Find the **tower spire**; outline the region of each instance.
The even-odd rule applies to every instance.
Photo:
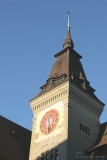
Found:
[[[74,45],[71,37],[70,28],[70,12],[68,12],[68,26],[67,35],[63,45],[64,48],[68,47],[72,47],[73,49]]]

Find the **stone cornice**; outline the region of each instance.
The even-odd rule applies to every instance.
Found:
[[[100,105],[94,102],[93,103],[93,98],[91,101],[91,98],[87,96],[86,96],[83,94],[81,94],[83,93],[78,90],[73,89],[75,88],[70,88],[70,89],[69,93],[70,97],[71,98],[78,102],[80,104],[85,108],[88,110],[89,110],[95,114],[95,115],[99,117],[101,114],[103,110],[103,107]],[[72,104],[69,104],[69,107],[72,107]]]
[[[68,95],[68,89],[66,88],[61,90],[60,89],[60,93],[59,91],[58,93],[56,89],[56,94],[55,94],[51,96],[48,97],[50,98],[44,98],[41,102],[40,100],[37,104],[35,101],[35,105],[34,103],[32,107],[31,105],[31,107],[33,111],[33,112],[37,112],[44,108],[46,108],[46,107],[55,103],[60,100],[61,100]]]
[[[81,90],[74,86],[73,85],[73,84],[69,86],[68,83],[66,83],[62,85],[61,86],[56,88],[50,92],[45,95],[42,96],[36,99],[31,102],[31,107],[34,113],[39,111],[59,101],[63,99],[67,96],[69,96],[80,104],[85,108],[88,110],[89,110],[97,116],[99,117],[101,114],[103,110],[103,106],[93,99],[93,98],[86,94]],[[68,103],[69,108],[70,107],[72,107],[72,103],[71,105],[70,102],[65,102]]]

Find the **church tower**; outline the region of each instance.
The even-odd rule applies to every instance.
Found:
[[[64,42],[63,46],[63,50],[56,54],[55,55],[56,60],[45,84],[40,88],[41,92],[29,102],[34,115],[33,122],[31,143],[30,150],[30,155],[29,159],[32,160],[73,160],[82,158],[86,159],[86,150],[94,144],[96,140],[99,130],[100,125],[99,118],[103,110],[104,104],[95,96],[94,92],[95,90],[91,87],[89,82],[86,77],[83,67],[80,60],[82,57],[74,49],[74,44],[71,36],[70,29],[70,18],[68,14],[68,23],[67,36]]]

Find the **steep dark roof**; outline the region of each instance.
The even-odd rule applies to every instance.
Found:
[[[88,94],[95,99],[100,103],[103,105],[105,105],[95,96],[94,91],[95,91],[90,85],[90,84],[87,79],[81,62],[80,59],[83,57],[77,53],[72,47],[68,46],[61,51],[55,55],[56,60],[53,66],[48,78],[46,82],[41,88],[41,92],[36,96],[32,99],[31,100],[35,99],[35,98],[44,94],[50,90],[58,86],[67,81],[69,81],[74,84],[78,87],[82,89],[84,92]]]
[[[53,66],[53,67],[49,76],[49,78],[51,78],[55,77],[55,74],[59,76],[63,74],[65,74],[68,76],[68,80],[72,75],[72,73],[78,77],[79,77],[81,72],[82,72],[84,78],[86,79],[85,73],[84,71],[81,63],[80,60],[82,57],[74,50],[70,47],[67,47],[67,48],[63,50],[55,55],[56,59],[56,61]]]
[[[94,146],[93,146],[87,151],[90,153],[105,146],[107,147],[107,122],[106,122],[102,124],[101,124],[99,133],[97,139],[97,140]]]
[[[28,131],[30,130],[24,128],[13,122],[1,116],[0,117],[0,160],[29,160],[29,155],[30,143],[31,135],[31,131]]]
[[[85,93],[89,95],[96,100],[101,104],[104,106],[104,103],[103,103],[98,99],[94,93],[95,90],[91,87],[89,82],[86,77],[82,64],[80,60],[83,57],[77,53],[74,49],[74,44],[72,38],[71,39],[70,27],[69,22],[70,24],[70,16],[68,16],[68,26],[67,35],[63,45],[63,50],[56,54],[55,56],[56,60],[50,73],[48,79],[47,79],[45,84],[39,88],[41,89],[41,90],[39,94],[32,99],[31,100],[31,101],[36,98],[42,95],[58,86],[67,81],[68,81],[74,84],[85,92]]]

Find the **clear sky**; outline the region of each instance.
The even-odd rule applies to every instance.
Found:
[[[63,49],[63,43],[65,39],[67,31],[67,10],[69,10],[71,14],[71,32],[75,47],[74,48],[79,54],[83,56],[82,63],[87,76],[88,81],[90,81],[91,86],[96,90],[96,94],[98,98],[103,101],[106,105],[103,113],[101,117],[101,123],[107,120],[107,0],[0,0],[0,114],[5,117],[29,129],[33,128],[32,127],[32,121],[33,115],[29,104],[29,100],[39,93],[40,89],[39,88],[45,83],[48,78],[49,73],[53,65],[55,60],[54,55]]]

